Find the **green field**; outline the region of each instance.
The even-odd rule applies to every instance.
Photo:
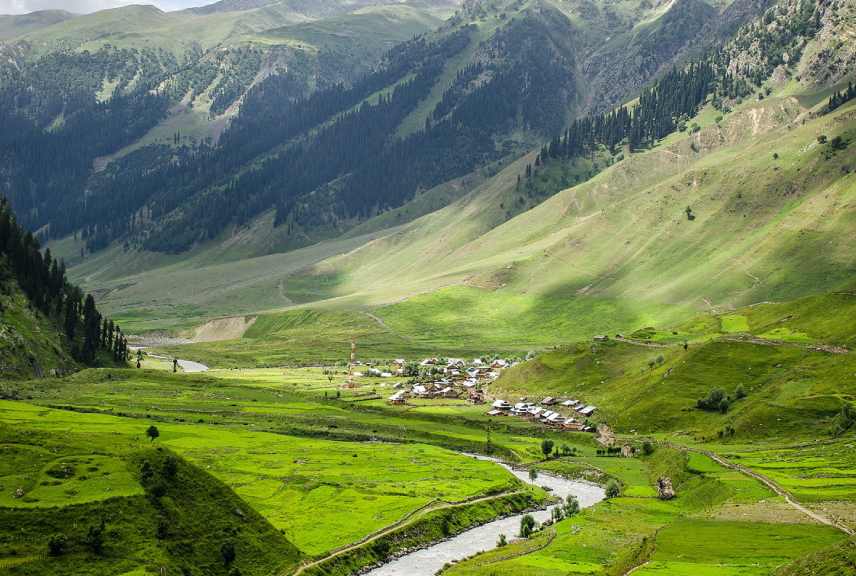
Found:
[[[3,489],[0,517],[3,569],[13,574],[104,574],[149,573],[162,569],[197,575],[225,572],[219,550],[224,541],[232,540],[238,553],[233,565],[248,574],[293,570],[302,554],[265,519],[217,478],[179,457],[174,474],[165,472],[165,461],[172,454],[161,446],[151,447],[141,442],[145,426],[127,427],[117,418],[70,413],[5,401],[0,406],[0,436],[4,445],[0,459],[0,483]],[[48,554],[47,539],[54,534],[64,534],[67,543],[60,554]],[[96,550],[86,534],[100,525],[102,543]],[[141,475],[145,462],[153,470],[151,477]],[[24,495],[20,499],[11,495],[20,489]]]
[[[448,570],[448,574],[534,574],[545,575],[602,573],[621,574],[633,566],[645,563],[637,572],[645,574],[687,574],[736,575],[765,574],[780,564],[841,541],[843,536],[837,529],[815,525],[780,523],[772,524],[757,520],[729,521],[702,518],[739,497],[741,481],[758,492],[755,500],[771,519],[775,517],[775,504],[769,501],[772,493],[755,481],[740,475],[742,481],[721,476],[723,468],[704,456],[674,452],[659,447],[652,456],[641,459],[602,458],[570,463],[555,461],[549,469],[556,470],[582,463],[622,482],[622,497],[609,500],[555,526],[556,537],[544,548],[510,560],[501,559],[530,544],[512,544],[508,550],[499,549],[476,556]],[[661,474],[669,475],[678,487],[676,500],[665,502],[658,500],[650,484]],[[543,545],[545,537],[532,540]]]
[[[70,358],[81,350],[57,315],[40,312],[0,265],[0,574],[83,576],[289,576],[305,565],[304,576],[348,576],[400,553],[498,518],[554,504],[566,496],[541,487],[537,477],[557,475],[616,490],[609,498],[509,543],[450,563],[440,574],[478,576],[743,576],[853,573],[856,523],[856,242],[856,99],[827,112],[827,97],[851,80],[856,10],[841,0],[823,2],[825,32],[809,39],[815,3],[779,2],[760,37],[724,59],[744,67],[781,26],[774,15],[806,7],[800,32],[779,47],[802,62],[777,67],[777,73],[738,98],[717,94],[677,121],[688,127],[633,150],[623,141],[581,157],[544,160],[536,149],[550,140],[518,125],[492,133],[497,152],[470,174],[414,194],[404,205],[372,205],[292,235],[292,223],[274,228],[274,209],[268,203],[181,254],[153,254],[117,243],[89,254],[85,244],[95,229],[48,241],[53,254],[69,264],[69,278],[97,296],[98,308],[146,347],[140,367],[102,355],[86,370]],[[502,78],[510,65],[495,39],[536,15],[550,59],[577,58],[567,89],[578,91],[561,120],[633,97],[598,84],[620,77],[622,84],[640,86],[671,58],[697,58],[686,50],[658,62],[667,44],[682,48],[688,24],[731,6],[730,0],[649,3],[509,0],[376,2],[344,0],[330,3],[280,2],[248,10],[166,13],[150,6],[131,6],[68,19],[45,13],[31,21],[0,18],[3,54],[30,63],[54,50],[151,49],[193,62],[249,46],[263,54],[258,78],[277,69],[296,69],[306,93],[397,63],[385,51],[425,31],[427,43],[466,27],[470,41],[437,69],[436,81],[391,130],[391,140],[418,132],[465,66],[478,60],[485,67],[469,89]],[[507,359],[511,365],[479,384],[487,403],[471,404],[461,387],[455,398],[415,398],[390,406],[388,396],[431,378],[388,368],[395,358],[413,365],[428,358]],[[143,137],[96,166],[151,142],[173,144],[176,131],[194,142],[213,134],[212,85],[226,75],[227,59],[209,84]],[[597,407],[585,423],[594,433],[572,431],[516,417],[486,415],[494,400],[545,402],[571,400]],[[336,195],[351,175],[345,171],[298,201]],[[354,389],[345,386],[352,338],[361,364]],[[173,358],[205,363],[206,373],[173,373]],[[417,75],[413,68],[366,98],[373,101]],[[532,485],[478,454],[495,457],[519,473],[535,472]],[[147,205],[127,224],[132,228],[159,217]],[[661,499],[657,487],[669,479],[675,498]],[[104,99],[116,83],[107,77],[95,96]],[[49,550],[55,535],[66,537],[63,550]],[[250,156],[238,170],[252,170],[262,159]],[[738,4],[725,16],[751,19]],[[309,131],[332,126],[337,111]],[[371,376],[370,366],[394,376]]]
[[[337,442],[320,438],[301,438],[231,427],[159,423],[159,444],[168,447],[222,481],[306,553],[317,554],[347,544],[404,517],[407,513],[436,499],[455,503],[475,496],[517,490],[520,482],[495,465],[427,445],[409,444],[398,446],[394,452],[384,449],[382,444]],[[16,461],[38,461],[42,472],[24,484],[26,499],[14,499],[10,492],[4,492],[0,505],[19,508],[63,506],[142,494],[139,484],[123,463],[94,457],[57,458],[52,454],[16,446],[7,449],[3,459],[12,467]],[[5,426],[47,434],[70,430],[81,437],[108,438],[111,445],[125,450],[145,441],[144,432],[150,420],[128,420],[100,414],[79,414],[31,407],[4,402],[0,416]],[[0,478],[0,485],[11,486],[19,482],[14,475]],[[339,514],[347,513],[350,522],[340,522]],[[261,414],[252,418],[261,424]]]

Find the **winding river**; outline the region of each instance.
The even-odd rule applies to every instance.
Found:
[[[509,540],[515,537],[519,531],[521,514],[494,521],[472,529],[427,548],[405,555],[367,573],[370,576],[433,576],[445,563],[471,555],[477,552],[494,548],[501,534],[505,534]],[[605,495],[602,488],[588,483],[539,474],[534,483],[529,480],[527,471],[517,471],[495,459],[483,456],[474,456],[480,459],[493,461],[509,470],[513,474],[524,482],[550,488],[554,493],[565,498],[570,493],[577,498],[583,508],[591,506],[604,499]],[[539,523],[551,518],[551,510],[547,509],[530,513]]]
[[[183,360],[179,359],[178,362],[183,371],[188,373],[195,372],[202,372],[206,371],[210,368],[203,364],[187,360]]]

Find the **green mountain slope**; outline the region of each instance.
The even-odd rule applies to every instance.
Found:
[[[823,84],[842,79],[839,61],[851,58],[852,48],[834,37],[852,33],[852,7],[842,4],[810,18],[813,3],[771,9],[762,20],[745,27],[721,52],[742,59],[742,72],[765,81],[706,100],[693,118],[681,118],[680,129],[649,148],[616,147],[612,154],[602,147],[583,157],[553,160],[537,166],[538,153],[507,156],[493,177],[461,196],[443,195],[451,204],[412,221],[407,204],[360,225],[342,220],[337,231],[320,225],[317,240],[348,230],[344,238],[278,255],[274,253],[315,241],[290,219],[277,228],[275,214],[268,211],[242,225],[229,225],[209,243],[197,243],[188,253],[168,257],[119,245],[81,260],[81,241],[69,238],[54,244],[57,251],[70,259],[73,277],[98,288],[105,307],[139,329],[161,325],[189,327],[215,316],[253,313],[296,305],[341,310],[373,311],[395,331],[417,341],[451,347],[469,347],[479,333],[479,322],[461,328],[448,320],[451,315],[479,318],[490,330],[487,346],[501,348],[540,348],[603,333],[674,324],[705,311],[719,311],[767,300],[783,301],[851,286],[854,275],[852,236],[854,107],[853,101],[824,115],[830,88]],[[531,28],[554,40],[556,53],[570,62],[583,39],[562,37],[561,28],[580,16],[568,9],[475,3],[432,37],[448,38],[461,23],[472,22],[463,61],[451,60],[453,70],[474,58],[501,61],[500,41]],[[626,8],[628,29],[657,35],[669,30],[663,19],[684,22],[691,2],[641,13]],[[222,182],[201,199],[191,200],[166,220],[176,230],[192,234],[177,224],[209,216],[224,198]],[[808,41],[787,44],[790,63],[758,73],[753,66],[782,56],[769,43],[783,42],[809,25],[822,30]],[[716,20],[707,6],[705,30],[750,17],[756,4],[733,4]],[[298,207],[320,219],[324,209],[312,204]],[[692,43],[689,39],[670,48],[679,52]],[[449,72],[443,69],[433,80],[434,88]],[[491,36],[472,47],[484,28]],[[599,10],[590,22],[611,19]],[[527,165],[534,164],[535,175],[527,179]]]
[[[33,306],[31,301],[20,289],[16,281],[12,279],[7,267],[0,265],[0,312],[2,316],[0,323],[0,380],[25,380],[55,375],[59,376],[77,370],[79,365],[72,357],[69,345],[62,325],[56,318],[46,317],[44,313]],[[3,391],[10,394],[11,388]]]
[[[23,15],[0,15],[0,41],[4,41],[28,34],[37,30],[77,17],[77,15],[63,10],[45,10]]]
[[[368,218],[395,209],[429,189],[547,139],[582,111],[625,99],[672,61],[704,24],[719,17],[715,6],[689,0],[661,6],[606,5],[591,11],[529,1],[518,4],[489,1],[469,2],[441,28],[393,51],[378,63],[381,49],[452,14],[455,2],[436,0],[377,7],[271,31],[272,19],[251,23],[266,11],[285,9],[281,3],[235,12],[152,14],[176,20],[157,29],[143,26],[110,43],[115,48],[144,47],[144,56],[109,54],[125,66],[116,78],[115,63],[106,66],[104,83],[93,78],[100,99],[108,99],[113,91],[141,90],[146,76],[165,101],[146,118],[147,133],[113,145],[92,159],[96,173],[73,175],[94,196],[103,195],[103,179],[155,166],[142,183],[158,180],[158,186],[116,184],[131,196],[123,203],[131,214],[100,215],[79,210],[80,198],[63,187],[63,200],[70,205],[55,214],[46,198],[54,194],[51,181],[34,201],[17,190],[25,175],[15,176],[13,199],[39,226],[51,222],[45,232],[62,236],[81,224],[87,237],[96,225],[96,239],[86,243],[91,253],[118,239],[135,248],[178,253],[219,236],[226,227],[240,226],[276,207],[276,225],[288,224],[277,249],[290,249],[339,235]],[[330,82],[349,82],[376,63],[370,91],[354,95],[297,130],[281,130],[277,139],[264,130],[278,125],[292,105],[273,110],[266,98],[293,104],[317,87],[327,100],[337,98]],[[349,151],[337,152],[338,165],[318,168],[294,183],[269,176],[270,167],[279,162],[278,174],[295,172],[292,162],[314,166],[293,158],[301,141],[312,147],[327,134]],[[157,170],[172,155],[178,156],[177,166],[198,174],[192,165],[209,154],[202,144],[217,146],[221,175],[217,181],[181,178],[171,181]],[[266,121],[253,131],[261,142],[251,156],[236,152],[226,129],[236,117],[248,123]],[[341,112],[370,114],[396,93],[395,114],[382,113],[391,126],[349,128]],[[218,204],[216,220],[200,206]],[[421,41],[440,48],[421,54]],[[51,46],[50,40],[33,38],[33,45]],[[194,37],[197,45],[170,46]],[[608,37],[607,28],[614,25],[623,31]],[[97,44],[84,46],[104,58]],[[356,146],[353,141],[368,136],[371,140]],[[642,58],[647,66],[637,67],[633,58]],[[131,156],[132,151],[148,145],[156,145]],[[96,42],[109,42],[110,34],[96,38]],[[158,60],[152,77],[149,59]],[[436,50],[442,62],[428,58]],[[477,109],[491,114],[479,120]],[[365,149],[366,158],[350,158]],[[204,20],[205,31],[192,28]],[[232,188],[243,190],[235,200]],[[49,126],[50,116],[38,120]]]
[[[741,439],[771,436],[784,439],[808,430],[827,432],[833,419],[856,392],[856,357],[851,351],[824,345],[831,341],[854,346],[856,333],[849,319],[856,308],[856,298],[851,294],[827,294],[792,302],[741,309],[731,314],[699,317],[653,336],[650,329],[629,336],[629,341],[576,344],[546,353],[505,371],[490,391],[496,397],[533,394],[577,398],[598,407],[599,418],[618,432],[658,433],[673,430],[685,430],[697,437],[715,438],[719,429],[731,424]],[[734,398],[726,413],[697,408],[697,400],[719,386]],[[747,395],[743,399],[733,395],[737,386],[742,386]]]
[[[794,561],[771,572],[775,576],[794,576],[802,574],[815,574],[821,576],[833,576],[850,572],[856,568],[856,539],[849,540]]]
[[[425,305],[443,308],[448,312],[482,314],[502,302],[514,307],[499,315],[509,327],[537,308],[537,301],[578,302],[581,315],[595,298],[625,302],[627,311],[646,303],[688,307],[686,311],[738,306],[764,300],[785,300],[840,287],[854,275],[846,230],[852,217],[852,182],[845,168],[853,162],[852,146],[827,157],[829,146],[816,143],[819,134],[852,140],[853,105],[847,105],[826,116],[811,118],[794,98],[784,96],[746,104],[717,124],[709,111],[695,120],[707,125],[694,135],[676,135],[649,152],[631,155],[585,183],[559,193],[514,218],[509,213],[524,194],[515,190],[517,177],[532,156],[523,158],[457,202],[348,254],[328,260],[303,273],[269,277],[273,256],[222,269],[232,283],[252,280],[257,294],[284,295],[293,301],[322,306],[370,308],[452,284],[463,284],[458,292],[436,291],[379,312],[395,329],[417,339],[441,338],[455,329],[426,311]],[[623,314],[600,327],[572,313],[566,323],[582,328],[566,333],[567,327],[546,332],[541,345],[602,332],[632,329],[659,323],[643,316],[636,321]],[[104,301],[149,310],[164,293],[157,290],[156,273],[147,278],[106,283],[119,289]],[[544,173],[559,184],[568,165],[554,163]],[[178,273],[169,284],[176,288],[183,276],[204,275],[205,271]],[[697,218],[688,221],[685,210],[689,204]],[[253,312],[252,306],[237,311],[234,307],[222,312]],[[461,292],[474,294],[470,299],[461,299]],[[601,318],[592,307],[590,319]],[[508,342],[520,335],[511,330]]]
[[[5,447],[0,471],[3,493],[0,514],[4,542],[4,570],[14,574],[110,575],[155,573],[226,574],[234,567],[247,576],[277,573],[294,568],[302,555],[282,534],[222,482],[169,451],[159,447],[131,446],[95,434],[65,433],[61,435],[5,425],[0,430]],[[56,553],[49,553],[48,540],[57,535],[64,537],[64,546]],[[234,561],[225,561],[220,548],[228,541],[235,547]],[[91,537],[91,530],[100,531],[100,546]],[[22,480],[20,470],[30,471]]]
[[[53,51],[86,49],[96,51],[108,44],[120,48],[161,48],[180,55],[196,48],[207,50],[233,36],[255,33],[307,21],[318,20],[380,4],[376,2],[344,0],[320,4],[312,2],[268,2],[218,6],[219,3],[206,7],[178,12],[164,12],[152,6],[137,5],[95,12],[66,22],[54,17],[56,24],[6,37],[16,39],[26,45],[30,58],[37,58]]]

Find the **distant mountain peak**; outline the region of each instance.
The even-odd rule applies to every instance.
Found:
[[[194,8],[187,9],[186,12],[203,15],[220,12],[225,12],[244,11],[259,8],[278,3],[281,0],[221,0],[212,4]]]

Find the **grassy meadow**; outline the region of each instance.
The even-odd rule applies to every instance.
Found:
[[[303,438],[212,423],[168,423],[153,419],[131,419],[101,414],[71,412],[4,402],[0,413],[6,434],[31,432],[47,436],[67,431],[96,444],[106,442],[119,453],[126,453],[147,444],[165,446],[225,484],[306,554],[319,554],[352,542],[398,520],[435,499],[453,503],[477,496],[520,490],[519,481],[495,465],[429,445],[404,444],[391,451],[381,443],[338,442],[319,438]],[[42,450],[13,446],[2,455],[9,466],[0,483],[5,488],[21,483],[27,497],[18,500],[6,489],[0,501],[1,507],[18,508],[62,507],[144,494],[140,484],[124,462],[82,454],[72,458]],[[15,471],[24,462],[42,474],[22,483]],[[161,436],[154,442],[147,441],[144,432],[155,421]],[[347,514],[349,522],[341,522],[341,514]]]
[[[135,429],[123,426],[119,419],[90,414],[75,414],[14,402],[0,401],[0,435],[3,445],[0,455],[0,485],[3,491],[0,506],[0,553],[3,570],[10,574],[142,574],[166,570],[187,574],[227,574],[230,567],[224,564],[220,548],[228,539],[238,552],[232,565],[248,575],[293,570],[302,555],[276,528],[215,477],[161,446],[145,441],[143,422]],[[66,541],[58,553],[49,553],[48,538],[60,534]],[[176,466],[167,473],[166,459],[172,457]],[[98,544],[92,539],[92,529],[99,531]]]
[[[623,486],[621,496],[610,499],[544,530],[532,540],[514,541],[507,547],[476,555],[446,570],[443,574],[540,575],[591,574],[622,574],[634,566],[644,565],[635,572],[647,574],[761,575],[793,559],[843,541],[845,536],[835,528],[807,523],[798,517],[782,523],[775,495],[761,483],[739,474],[732,475],[707,457],[658,447],[652,455],[639,458],[607,458],[563,459],[550,463],[549,469],[556,472],[581,466],[619,480]],[[660,501],[652,485],[660,475],[668,475],[678,490],[675,500]],[[759,512],[749,518],[730,520],[716,517],[717,510],[724,507],[745,507],[751,503]],[[537,545],[546,547],[525,553]]]
[[[851,430],[835,441],[828,433],[829,424],[853,394],[848,383],[856,368],[851,352],[826,347],[848,344],[853,335],[846,322],[853,296],[828,293],[793,303],[757,306],[683,321],[672,330],[647,327],[628,333],[628,341],[584,342],[558,347],[508,369],[485,389],[490,397],[574,397],[599,407],[593,419],[612,428],[618,443],[636,448],[635,458],[605,457],[591,434],[546,429],[518,418],[489,419],[485,406],[471,406],[461,399],[411,400],[403,406],[386,405],[395,379],[360,377],[358,389],[341,389],[342,367],[333,367],[355,327],[376,332],[361,339],[361,357],[383,363],[399,355],[414,361],[449,349],[400,337],[368,315],[330,311],[293,311],[260,315],[239,340],[171,347],[168,352],[212,364],[209,372],[172,374],[170,361],[144,356],[141,369],[89,369],[64,378],[5,383],[2,390],[24,401],[0,401],[0,431],[8,448],[0,457],[0,513],[23,515],[98,506],[158,504],[139,472],[140,460],[160,448],[176,455],[259,517],[265,535],[293,544],[290,563],[300,554],[317,559],[389,526],[391,532],[310,569],[310,574],[344,574],[384,558],[389,552],[433,538],[440,518],[455,530],[545,499],[543,491],[526,487],[504,469],[460,452],[487,452],[550,473],[597,483],[619,482],[621,494],[523,540],[465,559],[446,570],[451,574],[516,574],[621,573],[641,563],[640,573],[738,575],[765,574],[781,565],[843,541],[844,533],[802,514],[760,481],[698,453],[657,445],[649,456],[640,452],[644,436],[711,451],[777,482],[799,502],[845,526],[856,526],[851,477],[855,461]],[[695,401],[719,385],[747,392],[732,401],[726,413],[698,409]],[[52,441],[70,434],[99,450],[52,451]],[[540,442],[546,438],[573,449],[572,455],[544,460]],[[805,339],[770,338],[769,333],[784,317]],[[656,481],[662,476],[670,477],[678,498],[664,502],[657,498]],[[37,559],[45,534],[14,550]],[[46,558],[8,566],[25,575],[43,567]],[[396,523],[424,506],[428,511],[401,526]],[[474,349],[452,349],[465,358],[485,354]],[[153,423],[161,434],[153,443],[144,434]],[[249,565],[246,573],[264,573],[262,565]],[[245,550],[263,536],[246,536]],[[316,360],[307,354],[314,345],[321,351]],[[86,552],[78,534],[74,550]],[[314,367],[294,367],[300,362],[320,364]],[[22,465],[34,473],[20,476]],[[464,503],[487,496],[485,503]],[[11,494],[21,486],[24,498]]]

